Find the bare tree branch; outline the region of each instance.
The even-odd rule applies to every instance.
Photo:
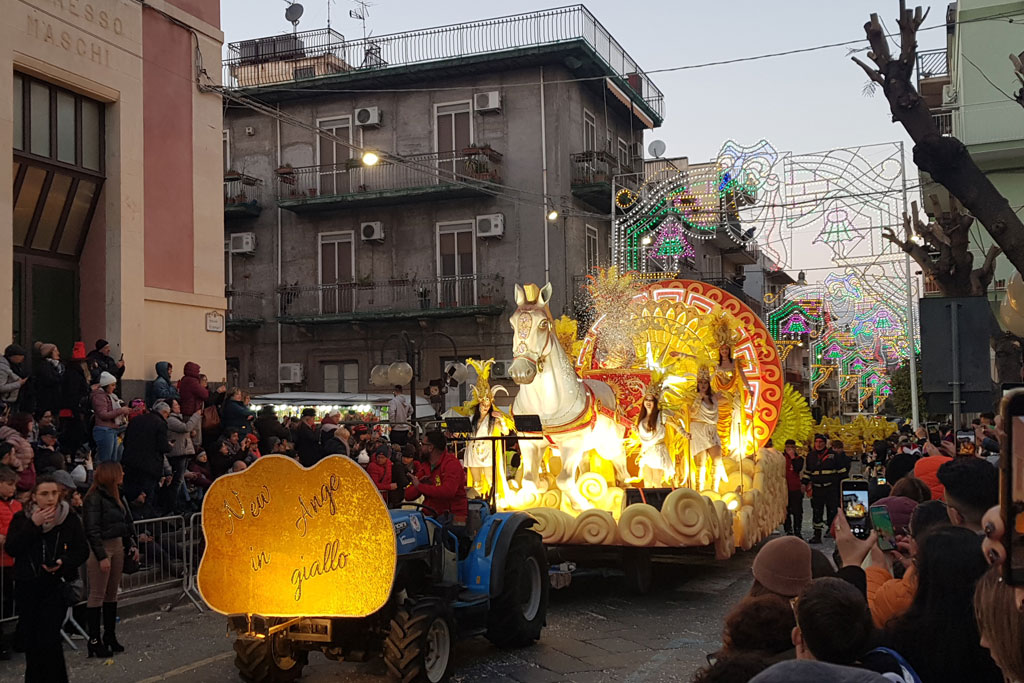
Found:
[[[1020,55],[1010,53],[1009,58],[1013,66],[1015,75],[1022,85],[1024,85],[1024,63],[1021,58],[1024,53],[1023,51]],[[1024,108],[1024,87],[1014,93],[1014,99]]]
[[[852,61],[859,65],[865,72],[868,76],[870,80],[884,86],[884,80],[878,70],[872,68],[861,60],[854,56],[855,57],[851,57]]]

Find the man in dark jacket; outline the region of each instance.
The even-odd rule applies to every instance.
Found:
[[[838,454],[829,449],[825,437],[820,434],[814,436],[813,447],[808,454],[801,481],[811,489],[814,533],[810,543],[821,543],[824,530],[832,521],[839,510],[841,498],[841,482],[850,474],[850,460],[844,453]]]
[[[316,464],[322,457],[322,452],[314,428],[316,413],[314,408],[306,408],[302,410],[300,422],[294,433],[295,452],[301,464],[306,467],[310,467]]]
[[[260,410],[254,422],[254,426],[259,438],[259,449],[262,454],[274,453],[274,449],[269,440],[271,437],[275,437],[281,442],[292,439],[291,433],[280,421],[276,415],[275,408],[271,405],[265,405]]]
[[[179,400],[179,393],[171,381],[171,374],[173,367],[170,362],[163,361],[155,363],[156,377],[151,383],[149,389],[149,395],[147,399],[147,405],[151,406],[158,401],[164,401],[169,404],[172,399]]]
[[[205,383],[200,378],[200,366],[193,362],[186,362],[183,369],[183,377],[179,380],[177,389],[180,396],[180,403],[183,415],[188,415],[203,410],[204,404],[209,398],[209,391]]]
[[[348,436],[348,432],[345,428],[335,424],[329,423],[324,423],[321,427],[322,449],[324,457],[331,455],[349,455],[349,447],[347,442]]]
[[[125,371],[125,364],[122,358],[116,361],[110,356],[111,348],[109,342],[104,339],[98,339],[95,345],[95,349],[88,354],[87,360],[95,364],[95,371],[92,380],[94,384],[97,381],[101,372],[108,372],[120,381]]]
[[[170,445],[166,420],[171,408],[162,401],[155,404],[152,411],[136,417],[130,421],[124,435],[124,451],[122,459],[125,475],[124,489],[126,498],[131,502],[137,501],[142,493],[145,497],[140,502],[154,503],[157,489],[164,474],[164,455],[170,451]]]

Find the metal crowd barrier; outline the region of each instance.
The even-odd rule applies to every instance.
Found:
[[[197,576],[199,563],[205,550],[205,539],[202,527],[202,513],[192,513],[187,519],[184,563],[185,569],[181,594],[174,603],[169,606],[168,611],[186,599],[190,601],[198,611],[203,612],[203,602],[198,589]]]

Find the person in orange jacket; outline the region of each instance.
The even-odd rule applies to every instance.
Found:
[[[405,500],[412,501],[423,495],[423,506],[428,509],[428,513],[438,518],[448,517],[454,525],[465,525],[468,512],[468,501],[466,491],[466,472],[459,460],[446,448],[447,444],[444,434],[434,431],[426,434],[426,444],[424,450],[428,457],[430,471],[426,478],[411,476],[412,485],[405,490]]]

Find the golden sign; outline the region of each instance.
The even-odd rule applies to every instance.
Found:
[[[391,591],[397,555],[394,529],[386,506],[367,472],[347,457],[329,456],[308,470],[285,456],[264,456],[244,471],[220,477],[212,484],[203,502],[203,528],[207,546],[198,571],[199,592],[212,609],[225,614],[254,614],[285,617],[308,616],[359,617],[373,613],[385,605]]]

